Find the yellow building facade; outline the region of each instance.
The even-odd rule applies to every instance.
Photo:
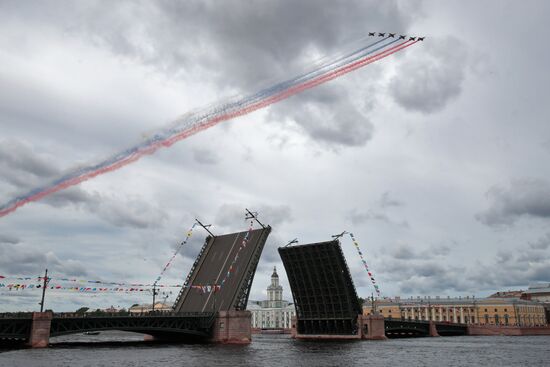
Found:
[[[482,299],[468,298],[450,299],[428,298],[406,299],[395,298],[374,301],[374,309],[386,318],[405,320],[418,320],[470,324],[514,326],[543,326],[547,324],[545,309],[541,303],[523,300],[516,298],[488,298]],[[373,304],[363,306],[363,315],[373,314]]]

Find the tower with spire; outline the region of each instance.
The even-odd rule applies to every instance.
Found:
[[[277,308],[282,307],[282,293],[283,289],[279,282],[279,277],[276,270],[276,268],[274,265],[273,273],[271,277],[271,284],[267,288],[267,292],[269,303],[268,307]]]
[[[292,320],[296,313],[294,305],[287,300],[283,300],[283,287],[280,285],[276,267],[274,267],[271,277],[271,283],[267,288],[267,299],[259,301],[249,300],[247,308],[251,313],[251,326],[255,329],[290,329]]]

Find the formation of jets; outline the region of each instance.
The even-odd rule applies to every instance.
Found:
[[[408,40],[413,41],[417,40],[420,41],[424,41],[425,37],[414,37],[412,36],[408,38],[410,39]],[[387,38],[394,38],[396,37],[396,33],[387,33]],[[386,37],[386,33],[379,32],[378,35],[380,37]],[[399,39],[401,39],[405,40],[407,36],[405,35],[399,35]],[[371,36],[376,36],[376,32],[369,32],[368,35]]]

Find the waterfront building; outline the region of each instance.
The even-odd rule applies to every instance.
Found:
[[[547,324],[545,308],[542,303],[516,298],[484,298],[480,299],[472,297],[449,298],[431,297],[403,299],[398,297],[390,299],[375,300],[374,305],[375,310],[386,318],[402,320],[418,320],[470,324],[534,326],[543,326]],[[366,304],[363,308],[364,316],[373,313],[373,304]]]
[[[253,314],[251,320],[253,328],[262,329],[289,329],[291,326],[291,320],[295,313],[295,309],[292,303],[282,299],[283,288],[279,283],[279,279],[275,266],[271,278],[271,283],[267,288],[267,293],[268,299],[260,301],[249,301],[247,309]]]
[[[153,311],[153,309],[152,304],[139,304],[129,308],[129,310],[128,310],[130,314],[138,314],[147,313]],[[169,303],[159,302],[155,302],[154,312],[159,312],[171,312],[173,307],[173,304]]]
[[[539,283],[541,284],[530,285],[526,291],[523,291],[522,298],[524,299],[536,301],[550,304],[550,283]]]

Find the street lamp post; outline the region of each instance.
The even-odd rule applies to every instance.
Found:
[[[40,308],[40,312],[43,312],[45,298],[45,294],[48,282],[49,282],[48,277],[48,269],[46,269],[45,272],[43,283],[42,294],[41,298],[41,302],[39,302]]]
[[[155,308],[155,300],[156,296],[158,293],[158,292],[156,288],[156,281],[153,285],[153,293],[152,308],[152,312],[154,312]]]

